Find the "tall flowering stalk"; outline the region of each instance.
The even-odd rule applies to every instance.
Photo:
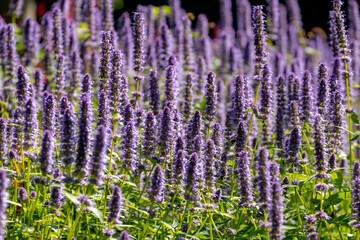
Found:
[[[257,168],[257,176],[256,181],[258,193],[258,200],[259,206],[263,211],[267,211],[268,206],[269,202],[269,195],[270,187],[268,163],[268,152],[265,148],[261,148],[259,153],[257,157],[256,170]]]
[[[75,140],[74,141],[75,135],[75,122],[73,110],[72,106],[67,103],[67,99],[64,97],[61,101],[62,103],[66,101],[66,107],[64,110],[61,114],[60,119],[60,131],[59,135],[60,151],[61,159],[65,166],[65,169],[68,171],[71,164],[74,160]]]
[[[101,41],[101,51],[100,55],[101,55],[99,70],[100,88],[103,91],[108,92],[109,84],[109,77],[111,66],[111,62],[110,60],[112,47],[110,43],[110,33],[108,32],[102,32]]]
[[[6,227],[6,211],[8,204],[7,202],[8,196],[7,190],[8,186],[8,179],[5,171],[1,169],[0,172],[0,238],[1,240],[5,239]]]
[[[23,115],[24,119],[23,124],[23,145],[25,149],[33,148],[35,145],[36,141],[36,132],[38,127],[37,116],[36,106],[35,99],[33,98],[29,98],[26,102],[24,106],[24,110]]]
[[[46,129],[43,133],[40,155],[39,154],[40,170],[42,171],[43,175],[51,174],[53,168],[54,158],[53,154],[54,148],[54,142],[52,132]]]
[[[90,177],[89,182],[95,185],[100,186],[103,182],[103,175],[102,171],[104,167],[105,153],[107,145],[106,126],[102,125],[100,125],[97,130],[95,139],[95,143],[93,149],[93,153],[92,158],[90,162]]]
[[[216,77],[214,72],[210,72],[208,73],[207,82],[205,88],[206,94],[205,92],[206,106],[205,110],[206,118],[208,121],[206,128],[207,128],[206,137],[207,138],[209,137],[209,133],[211,125],[211,124],[215,119],[216,114],[217,98],[218,100],[215,81],[215,77]]]
[[[6,159],[8,149],[7,132],[6,124],[6,120],[2,118],[0,118],[0,165],[4,165],[4,163]]]
[[[241,151],[236,155],[237,159],[236,163],[239,171],[238,170],[239,184],[239,190],[241,199],[240,204],[241,207],[248,208],[253,206],[253,202],[252,204],[253,198],[252,187],[251,178],[250,165],[247,152],[245,151]]]
[[[269,208],[268,210],[269,214],[268,221],[270,225],[269,238],[273,240],[279,240],[283,239],[282,226],[283,219],[282,208],[282,190],[280,185],[279,182],[272,182],[270,188],[270,199]]]

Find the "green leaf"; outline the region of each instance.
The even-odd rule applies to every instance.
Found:
[[[165,226],[174,232],[175,230],[171,225],[163,220],[158,218],[154,218],[154,220],[156,220],[160,222]]]
[[[18,206],[20,206],[21,208],[22,205],[18,203],[8,200],[7,199],[7,203],[12,204]]]
[[[80,205],[80,203],[77,199],[76,196],[66,191],[63,191],[63,193],[69,200],[75,204]]]
[[[337,193],[332,195],[327,199],[326,199],[325,203],[328,205],[336,205],[342,202],[344,199],[339,196],[339,193]]]
[[[354,111],[351,115],[351,118],[353,122],[357,125],[359,125],[360,122],[358,116]]]
[[[350,141],[354,141],[360,138],[360,135],[357,135],[352,138],[351,139]]]

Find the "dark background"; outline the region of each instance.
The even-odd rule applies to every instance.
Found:
[[[332,0],[298,0],[301,9],[303,25],[305,31],[309,31],[314,27],[320,27],[327,31],[328,29],[328,18],[329,12],[332,6]],[[186,11],[191,12],[196,16],[200,13],[205,13],[210,21],[217,22],[219,17],[219,0],[181,0],[181,5]],[[151,4],[155,6],[164,5],[168,5],[168,0],[113,0],[117,3],[114,9],[115,19],[117,19],[123,11],[133,12],[138,4],[146,5]],[[40,17],[45,11],[49,9],[54,0],[36,0],[39,9],[33,10],[37,12],[37,16]],[[10,0],[0,0],[0,12],[3,16],[7,11],[7,2]],[[266,0],[250,0],[252,5],[266,5]],[[343,10],[347,12],[347,0],[344,0]],[[236,0],[232,0],[233,4],[232,4],[234,16],[235,16],[235,4]],[[280,0],[281,3],[285,3],[285,0]],[[31,0],[23,0],[26,2]]]

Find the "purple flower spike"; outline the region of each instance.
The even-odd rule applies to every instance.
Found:
[[[6,226],[6,215],[5,213],[8,205],[7,202],[8,194],[6,190],[7,190],[8,186],[8,179],[4,170],[0,170],[0,238],[4,239],[5,238]]]
[[[133,121],[130,121],[124,128],[122,144],[122,151],[123,167],[128,171],[134,171],[137,164],[137,154],[136,150],[137,146],[137,133]]]
[[[269,208],[268,213],[269,211],[268,221],[270,225],[269,238],[275,240],[280,240],[283,238],[282,225],[283,220],[282,207],[282,190],[280,185],[278,182],[274,182],[271,184],[270,193],[270,197],[271,199],[269,204]]]
[[[270,188],[269,183],[270,183],[269,179],[268,160],[268,152],[265,148],[261,148],[257,158],[256,168],[258,173],[257,174],[256,180],[258,192],[258,200],[259,206],[262,210],[266,211],[268,207],[269,201],[269,192]]]
[[[75,169],[74,174],[79,180],[88,175],[88,171],[89,155],[91,139],[92,113],[92,109],[90,96],[86,93],[83,93],[80,98],[79,106],[78,123],[78,128],[79,133],[77,141],[77,148],[75,162]]]
[[[53,95],[51,94],[44,94],[43,96],[42,111],[43,113],[42,122],[44,132],[45,130],[49,131],[53,133],[55,132],[55,99]]]
[[[28,199],[28,194],[25,188],[24,187],[20,187],[18,191],[18,195],[17,197],[20,202],[26,202]]]
[[[191,27],[191,22],[189,18],[185,16],[184,17],[183,21],[184,27],[184,70],[189,72],[193,72],[194,71],[195,61],[194,56],[193,41]]]
[[[320,115],[316,115],[313,127],[314,151],[314,154],[316,167],[317,175],[316,173],[316,178],[320,179],[329,177],[326,173],[328,164],[327,163],[327,158],[325,150],[324,136],[322,124],[322,119]]]
[[[265,21],[265,17],[263,11],[263,6],[255,6],[254,8],[253,6],[252,17],[252,25],[254,37],[255,53],[255,58],[256,66],[255,73],[260,77],[263,64],[267,63],[267,57],[268,53],[266,51],[266,42]]]
[[[239,184],[239,190],[241,199],[240,203],[240,207],[249,208],[253,206],[252,200],[253,201],[252,189],[251,176],[249,165],[250,165],[247,152],[245,151],[241,151],[240,153],[236,155],[237,159],[236,163],[238,167],[239,171],[238,170]]]
[[[134,71],[140,74],[141,75],[143,71],[144,67],[143,66],[145,59],[145,37],[146,39],[145,32],[145,19],[144,14],[140,13],[135,13],[133,17],[134,23],[132,33],[133,31],[134,52]]]
[[[193,110],[193,84],[194,78],[193,80],[193,75],[189,73],[185,75],[185,83],[186,81],[184,92],[183,109],[183,115],[185,120],[187,121],[189,120]]]
[[[51,174],[53,166],[54,159],[53,154],[54,143],[53,142],[53,134],[52,132],[48,130],[44,130],[43,136],[42,139],[40,155],[39,154],[40,170],[42,171],[43,175]]]
[[[198,110],[197,109],[189,122],[187,129],[185,139],[186,137],[186,148],[188,155],[191,155],[194,151],[194,141],[195,137],[201,134],[202,119],[201,112]]]
[[[214,190],[215,180],[216,171],[215,166],[215,151],[216,153],[214,142],[213,140],[209,139],[206,144],[205,146],[204,159],[204,169],[203,169],[205,184],[205,191],[207,195],[208,195],[212,194]]]
[[[173,183],[173,190],[175,194],[179,194],[183,195],[184,192],[183,187],[184,183],[185,167],[185,153],[183,150],[179,150],[174,158],[173,165],[173,177],[172,175]]]
[[[301,132],[299,128],[298,127],[294,127],[289,136],[287,143],[285,157],[286,155],[286,161],[291,164],[298,164],[299,162],[298,154],[300,150],[302,136],[301,138]]]
[[[206,118],[209,122],[211,122],[215,120],[216,113],[217,99],[218,99],[217,94],[216,88],[215,77],[216,77],[214,72],[210,72],[208,73],[207,82],[205,88],[206,93],[205,96],[206,102],[206,106],[205,110]]]
[[[199,186],[199,181],[201,177],[200,173],[199,172],[200,162],[196,153],[193,153],[190,157],[187,167],[186,172],[185,193],[185,199],[191,201],[197,201],[200,199]]]
[[[313,215],[309,215],[311,216],[305,216],[306,220],[306,224],[305,226],[307,237],[310,240],[317,240],[318,238],[318,236],[316,224],[316,217]]]
[[[157,202],[162,202],[163,200],[163,190],[164,186],[163,181],[163,175],[162,170],[160,165],[157,165],[155,168],[153,173],[151,177],[150,189],[149,193],[150,197],[151,200]]]
[[[58,100],[60,100],[61,97],[65,95],[65,77],[66,79],[65,72],[65,57],[62,55],[57,55],[56,58],[55,68],[56,70],[55,78],[56,90],[56,95]]]
[[[328,103],[328,98],[327,94],[328,94],[327,86],[328,78],[327,74],[328,70],[326,65],[323,63],[319,65],[318,76],[318,84],[319,82],[318,91],[318,102],[317,100],[318,113],[323,117],[326,112]]]
[[[129,236],[129,233],[127,231],[123,231],[120,235],[119,240],[131,240]]]
[[[17,105],[20,107],[24,106],[25,102],[28,100],[30,93],[29,95],[30,88],[29,81],[29,77],[28,77],[24,67],[23,66],[19,66],[18,70],[17,75],[18,80],[16,84],[16,91]]]
[[[103,182],[103,174],[102,172],[104,167],[104,163],[105,153],[107,145],[106,140],[107,140],[106,131],[106,127],[103,125],[99,125],[97,131],[94,145],[92,158],[90,164],[90,177],[89,182],[98,186],[100,186]]]
[[[312,104],[313,100],[312,95],[312,86],[311,79],[312,81],[311,75],[309,71],[305,71],[303,75],[300,104],[300,112],[301,120],[305,122],[311,122],[312,118],[313,110]]]
[[[112,197],[109,203],[109,213],[107,221],[110,222],[115,222],[113,223],[118,224],[120,223],[119,218],[121,213],[122,203],[122,196],[121,189],[117,186],[115,186],[112,193]]]
[[[173,125],[173,121],[171,111],[168,107],[165,107],[162,113],[159,136],[159,141],[158,145],[160,150],[160,157],[162,161],[163,162],[169,159],[169,155],[172,150],[173,144],[173,131],[172,129]]]
[[[262,70],[262,77],[260,95],[261,93],[260,107],[260,111],[262,120],[265,121],[262,123],[264,123],[262,131],[262,140],[265,145],[267,143],[272,140],[270,139],[271,133],[271,121],[272,109],[271,109],[273,98],[271,88],[272,84],[271,79],[271,72],[270,68],[268,64],[265,64]]]
[[[52,12],[53,16],[53,37],[54,45],[53,43],[54,51],[55,55],[59,55],[63,54],[63,39],[62,20],[62,14],[61,10],[57,7],[55,7]]]
[[[60,120],[60,132],[59,136],[60,150],[60,156],[62,156],[61,160],[65,164],[65,168],[68,169],[69,165],[74,161],[75,137],[75,123],[73,110],[72,106],[67,105],[63,113],[61,113]],[[63,98],[61,102],[62,102],[67,98]]]
[[[352,179],[354,180],[358,178],[360,178],[360,162],[358,161],[356,161],[353,166]]]
[[[177,75],[175,67],[171,65],[169,65],[166,69],[165,89],[164,96],[165,94],[164,102],[164,106],[167,106],[171,108],[171,109],[175,108],[176,104],[176,83]]]
[[[111,66],[111,58],[110,60],[112,47],[110,43],[110,33],[108,32],[102,32],[101,45],[101,51],[100,55],[101,55],[99,70],[100,88],[100,89],[105,91],[107,93],[109,86],[109,77]]]
[[[156,132],[156,120],[153,112],[151,111],[149,111],[146,116],[144,131],[143,148],[143,152],[144,156],[149,157],[153,157],[153,156],[155,152]]]
[[[159,81],[158,74],[156,70],[151,69],[149,75],[149,85],[148,83],[149,88],[148,93],[149,91],[149,103],[150,109],[154,112],[155,116],[158,114],[160,102],[160,98],[158,82]]]
[[[112,7],[113,1],[109,0],[104,0],[100,2],[101,18],[102,19],[101,24],[101,29],[105,31],[109,31],[113,29],[114,28],[113,15],[113,5]]]
[[[355,220],[355,222],[351,225],[356,229],[360,229],[360,179],[358,178],[357,178],[353,181],[352,194],[352,202],[351,206],[352,206],[353,217]]]
[[[0,119],[0,164],[1,162],[4,166],[4,163],[6,159],[8,147],[7,134],[7,130],[6,126],[7,124],[5,119],[1,118]]]
[[[25,104],[24,107],[24,111],[23,116],[24,114],[23,131],[23,145],[25,149],[33,148],[34,147],[36,143],[35,138],[38,126],[37,118],[37,114],[35,102],[34,98],[29,98]]]

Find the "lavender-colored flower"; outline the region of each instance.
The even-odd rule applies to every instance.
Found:
[[[26,102],[24,106],[24,110],[23,115],[24,115],[23,128],[23,135],[24,133],[23,140],[23,145],[25,149],[28,149],[34,147],[36,142],[35,143],[35,138],[38,125],[37,118],[37,114],[35,102],[34,98],[29,98]]]
[[[193,41],[191,27],[191,22],[189,18],[185,16],[184,16],[183,20],[184,28],[184,57],[184,70],[189,72],[193,72],[194,71],[195,61],[194,56]]]
[[[111,80],[110,83],[109,104],[110,112],[113,116],[114,117],[118,114],[123,112],[125,106],[122,106],[121,101],[121,91],[123,87],[122,82],[123,75],[122,74],[122,67],[124,63],[123,55],[121,51],[119,50],[113,50],[111,62],[112,60],[112,69],[110,75]]]
[[[173,53],[173,45],[171,33],[166,23],[160,27],[160,48],[159,57],[160,67],[164,69],[165,69],[168,63],[169,56],[170,57]]]
[[[202,119],[201,112],[198,110],[196,110],[194,114],[190,120],[188,124],[188,125],[185,137],[186,139],[186,149],[189,156],[194,152],[194,141],[195,137],[201,134]]]
[[[205,184],[205,191],[207,195],[212,194],[214,190],[215,178],[216,173],[215,164],[215,148],[214,141],[210,139],[209,139],[205,145],[204,158],[204,166],[203,173]]]
[[[34,83],[35,91],[36,91],[34,95],[38,97],[34,97],[37,99],[41,96],[44,88],[43,76],[41,68],[36,68],[34,74]]]
[[[235,78],[233,85],[234,89],[232,93],[231,103],[233,118],[232,122],[233,121],[234,126],[238,125],[240,119],[246,119],[246,112],[248,107],[247,100],[245,94],[246,87],[245,86],[247,79],[247,77],[243,75],[237,75]]]
[[[275,240],[281,240],[283,237],[282,231],[281,229],[283,220],[282,207],[282,190],[280,184],[277,182],[273,182],[271,183],[270,192],[270,200],[268,212],[269,212],[268,221],[270,225],[269,238]]]
[[[319,192],[327,192],[325,191],[329,190],[329,188],[328,184],[324,183],[320,183],[322,182],[315,184],[314,189]]]
[[[72,106],[67,105],[67,106],[62,114],[61,112],[60,121],[60,133],[59,137],[60,149],[60,154],[62,162],[65,164],[65,168],[68,168],[70,164],[74,161],[75,137],[75,122],[74,117],[73,110]],[[64,102],[64,97],[61,102]]]
[[[312,107],[313,98],[312,97],[312,91],[311,76],[310,72],[306,70],[303,75],[301,91],[300,108],[300,112],[301,120],[305,122],[311,122],[313,110]]]
[[[121,213],[122,203],[122,195],[121,190],[118,186],[114,186],[112,194],[112,197],[109,203],[109,213],[107,221],[110,222],[114,222],[115,224],[119,224],[119,218]]]
[[[137,154],[136,150],[137,146],[137,138],[138,138],[135,126],[134,125],[133,121],[130,121],[125,127],[123,134],[122,147],[122,153],[123,167],[128,171],[134,171],[137,164]]]
[[[329,110],[329,117],[328,115],[331,125],[332,125],[330,133],[332,136],[333,147],[332,148],[336,151],[339,146],[340,146],[341,142],[341,132],[342,132],[340,128],[343,126],[343,115],[342,108],[343,110],[342,99],[342,95],[340,91],[336,91],[334,94],[333,99],[334,103],[330,102]]]
[[[51,53],[52,50],[48,47],[46,48],[45,49],[44,56],[42,62],[45,76],[46,75],[51,75],[53,72],[53,63]]]
[[[285,117],[286,111],[285,104],[286,104],[285,100],[284,81],[284,76],[279,76],[277,82],[277,109],[276,116],[275,133],[276,131],[275,143],[276,147],[282,149],[284,148],[285,130]]]
[[[62,205],[63,197],[62,190],[64,190],[60,187],[55,186],[51,188],[50,199],[49,205],[56,209],[59,209]],[[58,180],[60,180],[62,178],[62,174],[61,176],[53,177]],[[58,171],[59,169],[61,174],[61,171],[58,167]]]
[[[352,205],[351,203],[352,209],[353,217],[355,220],[355,221],[352,225],[355,229],[359,229],[360,227],[360,180],[359,178],[355,178],[353,182],[352,193]]]
[[[111,53],[112,47],[110,43],[110,33],[108,32],[102,32],[101,45],[101,51],[100,55],[101,55],[99,70],[100,88],[101,89],[105,91],[106,93],[108,92],[109,84],[109,77],[111,66]]]
[[[7,124],[5,119],[1,118],[0,119],[0,163],[3,165],[6,159],[8,148],[7,130],[6,126]]]
[[[92,115],[92,110],[91,101],[90,97],[88,93],[82,93],[79,104],[78,125],[78,131],[79,133],[77,141],[77,146],[75,162],[75,168],[74,175],[80,179],[88,175],[88,169],[89,155],[91,139]]]
[[[246,141],[247,132],[246,128],[247,128],[245,123],[244,121],[240,121],[238,125],[237,133],[235,141],[235,153],[239,153],[244,150],[245,150],[246,144],[247,144]]]
[[[160,98],[158,82],[159,81],[158,74],[156,70],[151,69],[149,73],[149,85],[148,83],[149,88],[148,93],[149,91],[149,103],[150,109],[154,112],[155,116],[159,113],[158,112],[160,102]]]
[[[232,10],[232,5],[231,0],[221,0],[220,3],[220,25],[222,30],[227,30],[232,28],[233,22],[232,15],[233,17]]]
[[[177,194],[183,195],[184,190],[183,189],[184,182],[185,168],[185,161],[186,163],[185,157],[185,153],[183,150],[179,150],[176,154],[173,161],[173,169],[172,184],[174,193]]]
[[[322,119],[320,115],[316,115],[313,127],[314,151],[314,153],[316,168],[317,173],[316,175],[317,179],[328,178],[328,175],[326,173],[328,164],[327,163],[327,159],[325,149],[324,136],[322,124]]]
[[[165,107],[162,113],[162,115],[160,125],[159,140],[158,138],[159,144],[158,142],[159,150],[160,158],[161,158],[163,162],[168,162],[167,159],[169,159],[169,155],[172,150],[173,146],[173,138],[174,136],[172,126],[173,128],[173,121],[171,111],[168,107]]]
[[[93,83],[90,75],[89,74],[85,74],[83,77],[82,82],[82,87],[81,92],[84,93],[91,94],[92,90],[92,87]]]
[[[131,240],[129,236],[129,233],[127,231],[123,231],[120,235],[119,240]]]
[[[328,160],[329,168],[330,170],[334,170],[336,167],[337,162],[337,158],[335,154],[333,153],[332,153],[329,158]]]
[[[31,191],[29,196],[30,196],[31,199],[33,199],[37,197],[37,192],[35,191]]]
[[[6,224],[6,214],[5,214],[7,206],[8,206],[7,201],[8,195],[6,189],[7,191],[8,185],[8,180],[6,174],[7,173],[3,170],[0,170],[0,238],[3,239],[5,238]]]
[[[43,96],[42,111],[43,115],[42,120],[43,130],[45,131],[49,131],[53,133],[55,132],[55,103],[56,105],[54,95],[50,94],[44,94]]]
[[[165,98],[164,99],[164,106],[167,106],[171,108],[172,110],[176,105],[176,82],[177,76],[175,68],[175,66],[169,65],[166,69],[166,77],[164,85],[165,90],[164,91]]]
[[[17,197],[20,202],[26,202],[28,199],[28,194],[25,188],[24,187],[20,187],[18,191],[18,193]]]
[[[23,124],[22,126],[23,115],[21,109],[21,108],[17,107],[13,112],[13,122],[12,120],[13,127],[12,146],[13,150],[18,151],[22,150],[21,149],[21,142],[23,131]]]
[[[216,111],[217,99],[218,99],[217,94],[215,81],[215,77],[216,77],[214,72],[210,72],[208,73],[207,82],[205,88],[206,93],[205,96],[206,102],[206,106],[205,110],[206,118],[209,122],[212,122],[214,120],[215,120]]]
[[[77,50],[73,50],[71,54],[70,64],[69,68],[71,76],[70,79],[70,85],[69,92],[68,90],[69,95],[74,97],[74,94],[78,88],[81,81],[81,59],[79,54]]]
[[[105,92],[100,92],[98,99],[98,117],[97,126],[103,125],[106,128],[104,129],[109,129],[109,115],[108,100],[107,96]]]
[[[12,24],[8,24],[6,29],[7,33],[6,54],[6,59],[5,70],[6,68],[5,76],[6,76],[3,88],[4,88],[4,98],[11,97],[10,94],[12,93],[11,86],[13,82],[16,77],[16,70],[15,68],[17,64],[17,60],[16,43],[14,37],[14,28]],[[9,100],[12,101],[11,99]]]
[[[19,66],[18,70],[17,75],[18,80],[16,84],[16,91],[17,105],[21,107],[24,106],[25,102],[28,100],[29,96],[29,92],[30,88],[29,83],[29,79],[27,75],[23,66]]]
[[[130,103],[126,105],[124,111],[122,120],[123,126],[124,129],[126,127],[128,123],[133,122],[134,122],[134,118],[133,107],[131,103]]]
[[[269,180],[268,159],[268,152],[265,148],[261,148],[259,153],[257,157],[257,161],[256,165],[257,173],[256,181],[258,193],[258,200],[259,206],[262,210],[266,211],[268,207],[269,199],[269,192],[270,188],[269,184]]]
[[[316,230],[317,230],[316,223],[316,217],[313,215],[309,215],[311,216],[305,216],[306,220],[306,223],[305,227],[307,236],[307,239],[312,240],[317,240],[318,238],[318,234]]]
[[[184,92],[183,109],[183,115],[185,120],[188,121],[191,115],[192,115],[193,107],[193,75],[189,73],[185,75],[185,83]]]
[[[89,182],[96,185],[100,186],[103,182],[103,175],[102,171],[104,167],[104,163],[105,153],[107,145],[106,140],[107,136],[106,135],[106,127],[103,125],[99,125],[97,131],[94,144],[92,158],[90,162],[90,177]]]
[[[52,132],[48,130],[44,130],[42,139],[40,155],[39,154],[40,170],[42,171],[43,175],[51,174],[54,160],[53,151],[54,146],[53,139],[53,134]]]
[[[163,181],[163,175],[162,170],[160,165],[157,165],[155,168],[153,173],[151,177],[150,190],[149,189],[150,200],[157,202],[162,202],[163,200],[163,190],[164,186]]]
[[[103,0],[105,1],[101,1],[100,9],[101,11],[101,20],[102,18],[101,25],[101,29],[105,31],[109,31],[113,29],[114,28],[113,17],[113,9],[112,5],[113,1],[107,0]]]
[[[242,151],[236,155],[237,159],[236,163],[238,167],[239,171],[238,170],[239,184],[239,190],[241,199],[240,204],[241,207],[248,208],[253,206],[253,202],[252,204],[253,198],[252,192],[251,175],[249,165],[250,165],[247,152],[246,151]]]
[[[326,113],[328,101],[328,95],[327,97],[328,92],[327,87],[328,78],[327,74],[328,70],[326,65],[323,63],[319,65],[318,76],[318,102],[317,100],[318,113],[322,116],[320,117],[324,117],[325,112]]]
[[[356,161],[353,166],[352,176],[352,180],[354,180],[358,178],[360,178],[360,162],[358,161]]]
[[[133,19],[134,21],[133,29],[132,30],[133,34],[134,52],[134,71],[141,75],[143,71],[144,67],[143,66],[145,59],[145,37],[146,39],[145,32],[145,19],[144,14],[140,13],[134,13]]]
[[[11,0],[9,4],[9,12],[12,16],[19,17],[22,15],[23,8],[24,4],[24,0]]]
[[[252,25],[254,37],[255,53],[255,58],[256,66],[255,73],[260,77],[263,66],[267,61],[267,57],[268,53],[266,51],[266,43],[265,22],[265,17],[263,11],[263,6],[255,6],[254,8],[253,6],[252,17]]]
[[[90,207],[94,206],[94,202],[89,199],[87,195],[82,195],[80,194],[77,198],[77,199],[80,203],[82,206],[86,206]]]
[[[63,54],[63,40],[62,21],[62,13],[60,9],[61,8],[55,7],[52,12],[53,16],[53,37],[54,45],[53,43],[54,51],[55,55],[58,55]]]
[[[56,70],[55,77],[56,93],[58,101],[63,95],[65,95],[64,89],[65,87],[65,57],[62,55],[57,55],[56,58],[55,68]]]
[[[156,132],[156,120],[153,112],[151,111],[149,111],[146,116],[144,131],[143,146],[143,155],[147,157],[153,157],[153,156],[155,152]]]
[[[275,162],[270,162],[269,165],[269,171],[270,179],[271,183],[275,182],[279,182],[279,164]]]
[[[199,181],[201,177],[200,172],[199,174],[200,161],[196,153],[193,153],[190,157],[187,167],[186,171],[185,192],[185,199],[189,201],[198,201],[200,196],[199,189]]]
[[[260,108],[261,117],[263,121],[262,135],[262,139],[263,143],[268,143],[271,139],[270,140],[271,134],[271,116],[272,112],[271,108],[272,102],[272,93],[271,88],[272,84],[271,79],[271,71],[269,65],[265,64],[262,70],[262,77],[260,95],[261,93]]]
[[[298,153],[299,153],[301,142],[301,132],[299,128],[298,127],[294,127],[290,134],[287,142],[286,151],[286,161],[291,164],[295,164],[299,163]]]
[[[36,57],[38,49],[38,40],[39,42],[38,35],[38,25],[35,21],[30,18],[27,18],[23,24],[23,41],[24,49],[23,47],[24,53],[24,61],[26,66],[32,65],[32,60]]]
[[[297,102],[295,101],[291,101],[289,107],[288,112],[289,116],[289,122],[288,124],[290,129],[295,127],[299,126],[300,122],[299,117],[299,106]]]

